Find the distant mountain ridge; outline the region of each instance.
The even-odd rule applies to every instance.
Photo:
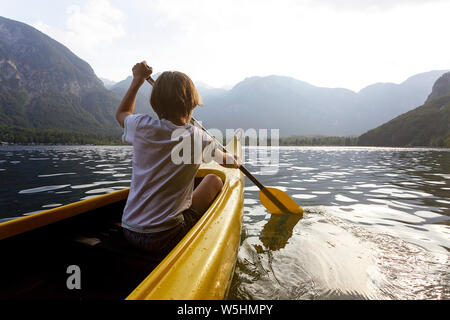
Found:
[[[149,114],[156,117],[156,115],[150,105],[151,85],[146,81],[143,86],[139,89],[138,94],[136,98],[135,110],[134,111],[135,113],[144,114]],[[109,89],[120,97],[124,97],[131,84],[133,78],[130,76],[124,80],[120,81]]]
[[[117,82],[104,78],[100,78],[100,79],[103,83],[105,87],[105,88],[110,89],[115,86]]]
[[[79,58],[66,47],[37,30],[23,23],[0,17],[0,135],[3,131],[2,139],[9,136],[26,135],[25,141],[32,142],[34,133],[45,131],[56,139],[58,134],[69,136],[72,132],[86,136],[90,135],[97,138],[104,136],[113,137],[119,137],[121,131],[114,119],[115,109],[120,102],[120,98],[105,88],[88,63]]]
[[[395,147],[414,146],[423,146],[450,147],[450,72],[441,76],[433,86],[433,89],[426,102],[421,106],[413,110],[407,112],[384,124],[360,136],[358,140],[358,145],[373,146],[391,146]]]
[[[66,91],[76,95],[93,88],[98,88],[102,86],[101,82],[95,75],[89,64],[79,58],[64,46],[42,33],[26,24],[0,17],[0,66],[1,70],[0,77],[2,88],[11,89],[26,88],[33,98],[49,90]]]
[[[135,109],[135,113],[149,114],[156,117],[156,114],[153,110],[150,104],[150,97],[152,89],[151,85],[149,83],[145,82],[143,86],[139,89],[136,101]],[[196,87],[203,99],[208,98],[212,96],[220,95],[226,92],[228,90],[215,88],[211,87],[206,84],[200,82],[196,83]],[[130,76],[125,79],[111,86],[110,90],[118,95],[118,96],[123,97],[126,93],[130,86],[133,78]],[[155,81],[161,73],[157,73],[151,76]]]
[[[400,84],[386,83],[380,83],[369,86],[357,93],[348,89],[338,88],[321,88],[293,78],[281,76],[255,77],[248,78],[234,86],[230,91],[223,90],[210,95],[210,89],[203,93],[205,107],[196,109],[196,116],[212,127],[221,129],[241,127],[245,129],[252,128],[280,128],[281,136],[302,135],[356,136],[422,104],[430,93],[434,82],[447,70],[439,70],[422,73],[411,77]]]
[[[130,77],[116,84],[108,83],[112,90],[107,90],[88,63],[79,58],[66,47],[37,30],[23,23],[0,17],[0,141],[19,142],[72,142],[89,143],[93,141],[120,141],[121,130],[115,119],[115,112],[131,81]],[[380,83],[369,86],[358,92],[340,88],[321,88],[300,80],[283,76],[253,77],[245,79],[229,90],[213,88],[202,83],[197,83],[197,88],[202,96],[205,107],[196,109],[195,114],[209,128],[225,129],[230,128],[280,129],[281,136],[299,135],[356,136],[390,120],[424,102],[430,94],[434,83],[446,70],[436,70],[415,75],[400,84]],[[135,112],[155,115],[149,103],[151,88],[147,83],[139,90]],[[437,94],[440,90],[440,83],[433,91]]]
[[[448,94],[450,93],[450,72],[443,75],[437,80],[433,86],[432,92],[431,93],[428,97],[427,102],[431,101],[438,98]]]

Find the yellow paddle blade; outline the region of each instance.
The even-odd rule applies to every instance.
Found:
[[[287,213],[298,214],[302,214],[303,210],[288,194],[278,189],[274,188],[267,187],[260,191],[260,201],[268,211],[272,214],[283,214]]]

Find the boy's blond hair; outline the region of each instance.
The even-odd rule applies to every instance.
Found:
[[[164,118],[166,119],[176,117],[188,117],[196,106],[201,106],[202,102],[201,98],[191,79],[185,73],[174,71],[169,71],[161,74],[156,81],[153,87],[151,96],[150,103],[160,119]]]

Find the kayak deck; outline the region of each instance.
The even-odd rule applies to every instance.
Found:
[[[120,221],[128,193],[128,189],[0,224],[0,251],[2,255],[2,262],[0,266],[0,299],[186,299],[221,299],[226,298],[233,273],[239,245],[243,210],[243,197],[244,179],[239,170],[225,169],[213,163],[201,166],[195,183],[208,174],[217,174],[224,182],[224,188],[212,205],[201,219],[162,262],[156,260],[144,252],[130,246],[123,237]],[[81,290],[69,290],[66,283],[69,276],[67,268],[73,265],[79,266],[81,271]],[[238,143],[229,150],[240,155],[241,149]]]

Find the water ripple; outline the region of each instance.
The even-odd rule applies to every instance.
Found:
[[[230,295],[230,299],[449,299],[450,285],[450,192],[449,174],[450,170],[450,152],[423,149],[331,148],[288,148],[280,150],[280,162],[288,156],[292,167],[281,167],[277,178],[261,176],[262,183],[290,182],[283,184],[292,198],[299,199],[306,210],[303,219],[292,224],[288,221],[276,221],[258,202],[256,191],[251,184],[247,185],[244,222],[245,231]],[[304,170],[312,167],[318,170]],[[301,188],[301,194],[294,188]]]
[[[53,186],[44,186],[30,189],[22,190],[18,193],[21,194],[30,194],[43,192],[56,190],[65,188],[71,186],[69,185],[57,185]]]
[[[278,168],[272,164],[254,161],[245,164],[265,186],[274,186],[286,192],[305,208],[303,219],[298,216],[271,216],[260,203],[258,188],[246,179],[242,241],[230,294],[230,299],[449,299],[450,215],[450,152],[445,150],[380,148],[283,148],[279,152],[281,164]],[[38,213],[51,208],[127,188],[131,181],[132,147],[102,147],[78,146],[26,147],[18,146],[0,149],[0,168],[2,180],[9,183],[0,185],[0,222],[8,221],[18,216]],[[275,171],[276,175],[258,175]]]

